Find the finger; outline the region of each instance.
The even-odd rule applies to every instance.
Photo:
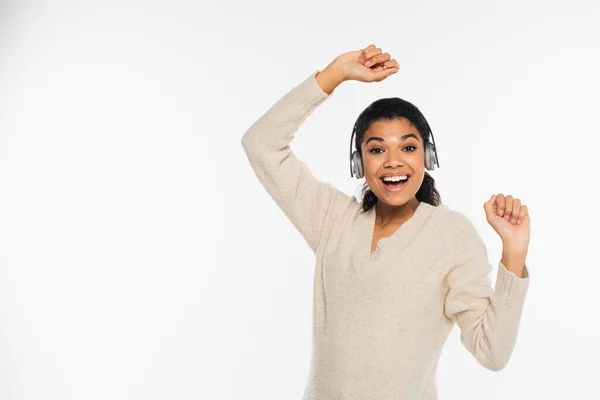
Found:
[[[383,61],[376,64],[370,67],[373,70],[378,71],[393,68],[399,69],[399,65],[397,61],[393,60],[389,60],[387,61]]]
[[[496,201],[496,195],[494,194],[492,194],[489,200],[483,205],[487,212],[488,210],[492,213],[495,213]]]
[[[513,208],[510,222],[513,224],[517,224],[521,206],[521,201],[517,198],[515,198],[513,202]]]
[[[503,194],[501,193],[500,192],[497,196],[497,202],[498,206],[497,211],[498,216],[503,216],[504,212],[505,204],[505,198]]]
[[[386,78],[398,72],[398,69],[394,67],[395,68],[391,68],[383,69],[380,71],[375,71],[371,69],[372,73],[372,81],[377,82],[381,81]]]
[[[370,44],[370,45],[363,49],[359,58],[359,62],[362,63],[369,58],[367,56],[367,51],[368,51],[375,47],[373,44]]]
[[[497,200],[497,195],[493,194],[491,200],[493,212],[495,214],[497,214],[498,203]]]
[[[365,67],[370,67],[387,61],[391,58],[389,53],[384,53],[382,54],[376,55],[371,58],[364,63]]]
[[[490,216],[493,215],[494,211],[493,207],[495,202],[495,195],[492,194],[490,198],[483,204],[484,210],[486,214],[486,218],[490,221]]]
[[[393,68],[399,69],[399,67],[394,65],[386,65],[385,63],[382,63],[378,64],[373,67],[371,67],[372,69],[383,70]]]
[[[388,69],[383,66],[383,63],[377,63],[379,64],[372,65],[369,67],[367,67],[374,71],[379,71],[386,70]]]
[[[388,53],[387,58],[382,54],[380,49],[377,49],[380,51],[377,53],[373,54],[369,57],[367,57],[365,62],[364,65],[368,67],[374,66],[375,65],[381,62],[382,63],[388,60],[389,59],[389,55]]]
[[[505,203],[504,216],[503,216],[505,220],[510,221],[511,216],[513,208],[513,204],[514,200],[512,195],[507,195],[505,198]]]
[[[526,205],[522,205],[520,209],[518,220],[518,225],[521,225],[526,218],[530,218],[529,217],[528,209]]]
[[[385,68],[395,67],[399,68],[399,64],[396,60],[392,59],[385,62],[383,64]]]
[[[363,57],[364,61],[369,61],[371,58],[382,54],[382,50],[381,48],[373,47],[368,47],[363,53]]]
[[[387,69],[382,69],[380,73],[384,76],[383,77],[382,79],[384,79],[398,72],[398,69],[396,68],[385,68]]]

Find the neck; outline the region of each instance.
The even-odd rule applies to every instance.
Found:
[[[401,224],[412,216],[420,203],[414,196],[413,198],[406,203],[400,206],[391,206],[379,200],[376,205],[376,224],[382,226],[394,225]]]

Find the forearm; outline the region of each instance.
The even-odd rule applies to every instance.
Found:
[[[506,245],[503,245],[502,257],[501,261],[504,265],[508,271],[513,272],[516,276],[520,278],[524,278],[525,263],[526,257],[526,251],[517,251]]]

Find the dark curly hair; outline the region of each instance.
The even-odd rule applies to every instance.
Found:
[[[395,97],[390,98],[383,98],[375,101],[364,110],[360,114],[354,125],[355,139],[355,147],[360,153],[361,149],[360,144],[362,143],[365,133],[373,122],[383,120],[392,120],[405,118],[411,122],[419,132],[424,144],[429,141],[430,131],[429,125],[425,118],[418,108],[411,103],[402,99]],[[436,206],[441,205],[441,199],[440,195],[435,187],[435,179],[425,171],[423,182],[416,194],[417,200]],[[363,211],[368,211],[376,205],[378,199],[365,182],[362,187]]]

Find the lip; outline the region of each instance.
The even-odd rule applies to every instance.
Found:
[[[380,179],[381,183],[385,190],[396,193],[402,191],[407,185],[411,177],[412,176],[407,174],[408,178],[405,182],[401,184],[396,187],[392,187],[385,184],[382,179]],[[393,175],[383,175],[386,176],[395,176]]]
[[[407,176],[410,178],[411,176],[411,174],[405,173],[388,173],[381,175],[380,178],[381,179],[385,177],[402,176],[406,175]]]

